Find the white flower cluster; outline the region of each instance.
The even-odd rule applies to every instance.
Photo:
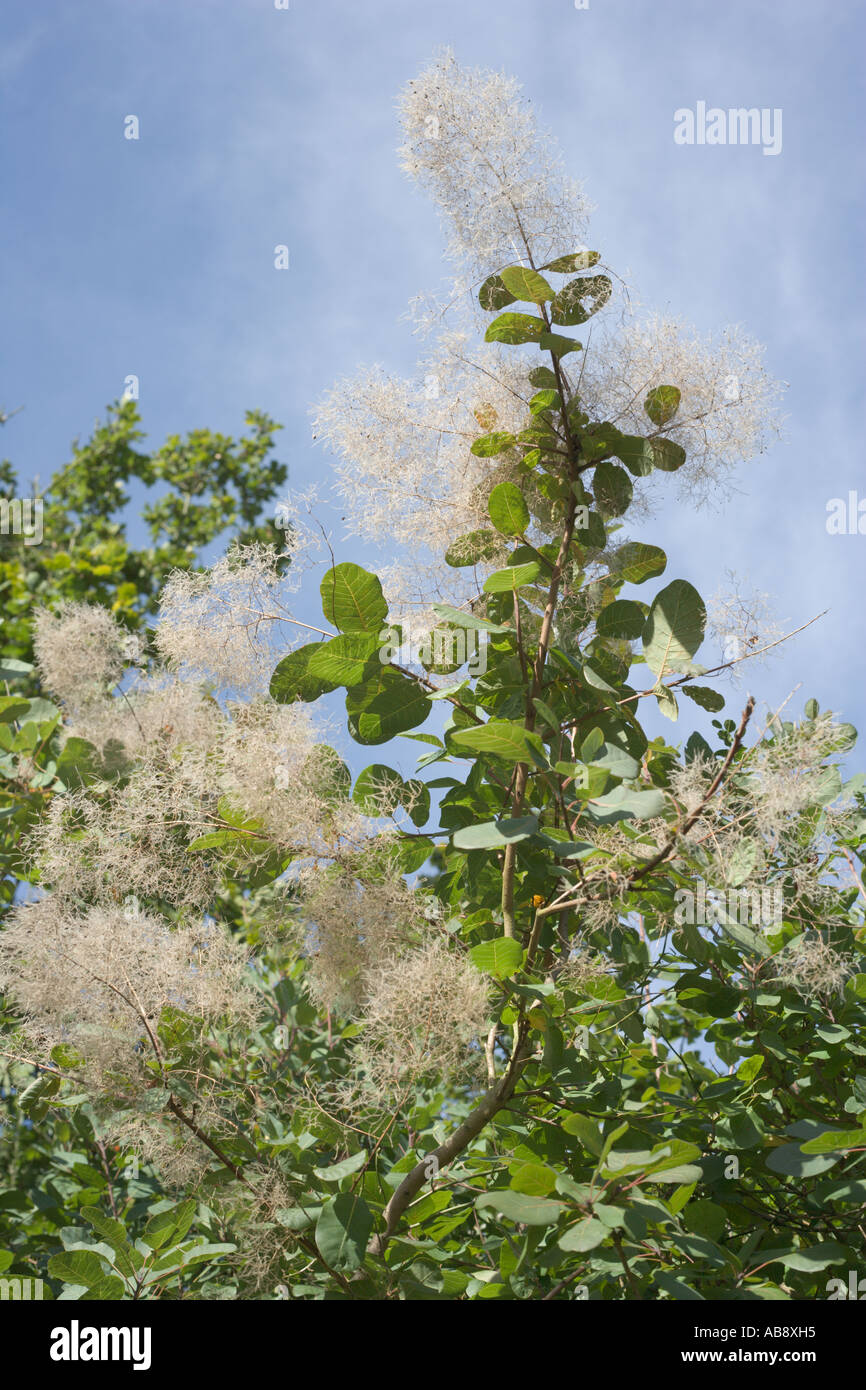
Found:
[[[479,281],[513,263],[543,266],[548,259],[583,249],[588,207],[576,184],[565,178],[552,140],[537,129],[534,114],[511,79],[495,73],[462,68],[447,51],[405,89],[399,104],[405,140],[400,150],[406,171],[433,197],[450,229],[448,248],[463,276],[446,307],[424,306],[429,321],[457,311],[460,328],[442,330],[437,348],[422,361],[416,380],[400,380],[378,367],[337,383],[318,407],[316,431],[336,455],[337,488],[349,507],[351,525],[362,537],[390,547],[389,587],[401,611],[421,611],[432,601],[463,602],[478,585],[475,574],[444,565],[444,552],[457,536],[489,524],[485,505],[492,486],[512,471],[517,458],[478,459],[469,452],[474,438],[493,429],[514,432],[527,423],[528,370],[540,360],[533,349],[469,345],[484,334],[475,296]],[[625,433],[661,434],[686,449],[686,461],[676,476],[680,495],[697,506],[726,495],[735,469],[764,450],[779,428],[779,385],[765,372],[762,347],[736,326],[714,337],[701,337],[675,319],[616,308],[616,295],[580,332],[585,351],[563,359],[561,367],[592,422],[612,422]],[[653,426],[643,406],[649,392],[660,385],[675,385],[681,396],[675,417],[662,427]],[[653,485],[641,479],[635,485],[635,513],[648,508]],[[405,550],[400,560],[392,556],[395,542]],[[502,562],[493,555],[488,569]]]
[[[449,230],[448,253],[473,276],[482,278],[508,264],[534,256],[536,264],[580,248],[590,207],[577,184],[564,174],[558,149],[548,133],[539,130],[530,103],[520,98],[518,82],[502,74],[460,67],[451,51],[447,49],[401,93],[400,110],[404,139],[400,152],[403,168],[433,197]]]

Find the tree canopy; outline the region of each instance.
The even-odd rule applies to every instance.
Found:
[[[444,211],[458,280],[436,345],[410,383],[371,371],[331,389],[316,417],[359,534],[390,543],[379,574],[324,545],[298,514],[286,548],[254,524],[281,471],[267,459],[274,425],[258,415],[241,444],[199,433],[147,457],[134,453],[136,412],[122,405],[50,489],[54,541],[3,563],[13,614],[0,722],[7,873],[34,886],[9,909],[0,943],[7,1109],[1,1142],[13,1179],[0,1204],[0,1263],[70,1299],[288,1298],[354,1300],[790,1300],[832,1297],[857,1265],[866,1182],[864,779],[844,769],[857,732],[810,698],[801,712],[762,711],[729,681],[761,645],[748,640],[705,665],[706,602],[659,546],[627,535],[651,504],[685,507],[754,456],[774,422],[775,389],[752,342],[730,335],[712,350],[660,318],[633,320],[617,302],[617,275],[583,241],[585,207],[509,79],[462,69],[446,54],[403,94],[404,164]],[[170,485],[146,515],[155,547],[130,550],[113,503],[129,476]],[[242,532],[214,566],[193,568],[196,551],[228,525]],[[321,616],[297,605],[317,580]]]

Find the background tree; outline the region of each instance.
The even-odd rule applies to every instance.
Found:
[[[0,535],[0,591],[3,607],[0,677],[5,695],[0,696],[0,909],[4,914],[30,873],[22,857],[22,841],[54,797],[77,785],[76,740],[63,740],[60,710],[45,698],[33,667],[33,608],[62,611],[65,605],[86,599],[113,612],[133,641],[136,633],[145,639],[160,590],[170,572],[197,564],[201,551],[228,533],[248,543],[272,537],[272,529],[260,519],[286,482],[287,468],[271,456],[277,425],[260,411],[247,414],[248,433],[237,440],[204,429],[169,438],[157,452],[145,452],[135,446],[143,437],[137,403],[127,400],[114,404],[87,443],[74,445],[71,461],[55,473],[45,487],[32,489],[43,505],[41,542],[29,545],[11,531]],[[5,1222],[11,1222],[22,1258],[16,1268],[30,1272],[45,1265],[41,1252],[56,1242],[56,1231],[84,1201],[105,1201],[113,1213],[132,1199],[143,1213],[165,1199],[154,1171],[123,1165],[94,1130],[86,1108],[64,1113],[44,1107],[22,1112],[18,1098],[30,1081],[19,1069],[16,1088],[7,1070],[0,1069],[0,1168]],[[24,490],[14,468],[7,460],[0,467],[4,497],[21,499]],[[145,497],[137,523],[130,527],[131,488],[136,482],[136,504]]]

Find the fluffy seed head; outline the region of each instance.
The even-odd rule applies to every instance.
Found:
[[[448,48],[402,91],[399,104],[404,140],[400,150],[403,169],[432,196],[449,231],[448,254],[472,275],[482,277],[531,254],[537,263],[581,248],[589,206],[576,183],[564,175],[560,154],[551,136],[539,129],[529,103],[521,98],[516,80],[487,70],[462,68]]]
[[[245,953],[221,928],[212,923],[174,928],[135,907],[94,907],[79,916],[68,911],[53,896],[13,909],[0,939],[0,978],[24,1014],[24,1030],[46,1049],[64,1042],[79,1056],[85,1073],[120,1072],[131,1086],[148,1078],[141,1063],[155,1055],[151,1035],[156,1035],[161,1012],[170,1006],[200,1022],[225,1016],[248,1022],[255,1013]]]
[[[376,966],[368,976],[368,996],[364,1011],[365,1026],[358,1050],[357,1066],[369,1086],[379,1092],[394,1095],[427,1079],[435,1083],[453,1081],[477,1071],[483,1061],[482,1050],[475,1045],[486,1029],[489,1007],[487,981],[464,956],[458,954],[441,939],[434,939],[404,956],[391,958]]]
[[[120,679],[126,666],[139,657],[138,640],[124,628],[106,608],[81,602],[65,601],[54,611],[43,609],[36,613],[34,625],[34,648],[39,675],[44,686],[70,710],[81,710],[103,699]]]

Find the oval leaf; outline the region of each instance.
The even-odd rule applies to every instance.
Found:
[[[491,519],[498,532],[506,537],[523,536],[530,523],[530,514],[522,492],[513,482],[501,482],[493,488],[488,503],[488,511]]]

